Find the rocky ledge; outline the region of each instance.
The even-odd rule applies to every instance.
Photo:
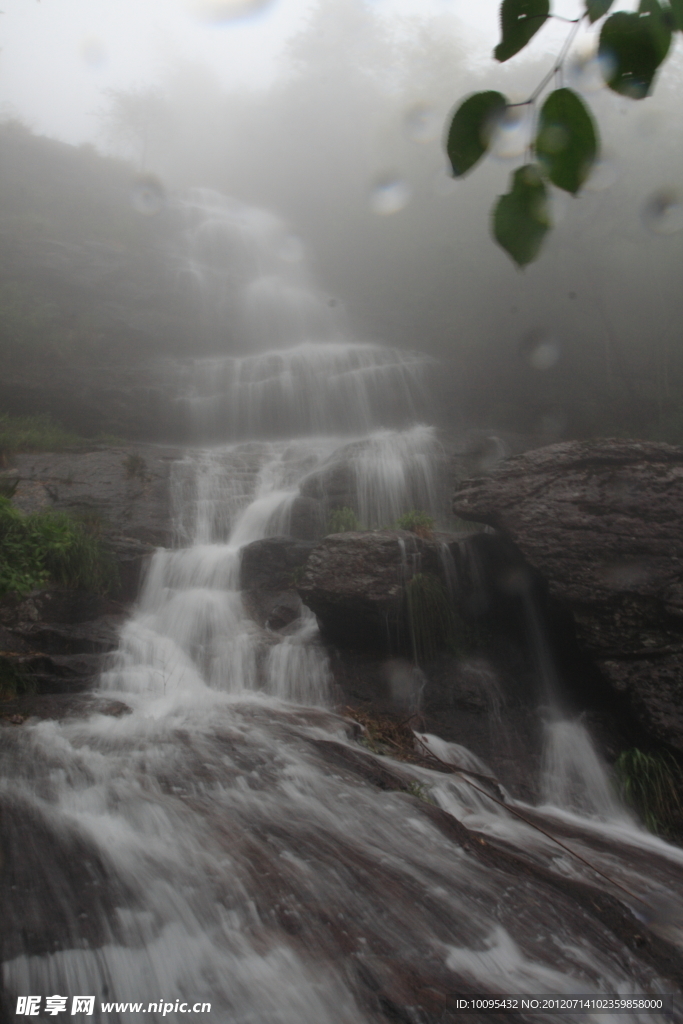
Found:
[[[404,584],[417,571],[442,574],[435,543],[405,531],[349,532],[327,536],[311,553],[297,588],[303,602],[316,613],[324,638],[335,644],[357,648],[374,648],[390,653],[393,639],[408,636],[404,624],[405,613]]]
[[[79,694],[90,688],[98,677],[104,656],[117,646],[119,629],[132,602],[137,598],[144,569],[156,546],[169,544],[172,536],[170,482],[170,467],[179,454],[177,449],[151,445],[129,445],[58,452],[17,454],[2,475],[17,485],[12,501],[24,513],[53,509],[84,517],[99,534],[115,559],[119,582],[108,597],[54,586],[20,597],[9,594],[0,601],[0,689],[10,690],[18,682],[41,698],[45,695]]]
[[[683,751],[683,448],[661,443],[608,439],[586,442],[564,442],[528,452],[503,462],[489,476],[463,481],[455,495],[453,509],[457,516],[490,524],[513,541],[528,564],[542,575],[552,597],[572,613],[578,645],[593,659],[615,694],[626,699],[631,711],[653,740]]]

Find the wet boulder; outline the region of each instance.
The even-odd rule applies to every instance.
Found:
[[[371,648],[385,653],[405,646],[406,633],[404,587],[405,581],[417,572],[441,573],[436,544],[406,531],[349,532],[327,536],[311,553],[297,587],[301,599],[317,616],[323,638],[335,644],[357,648]]]
[[[311,542],[302,541],[286,537],[269,537],[249,543],[242,549],[240,571],[240,589],[248,591],[261,590],[273,592],[294,589],[298,571],[306,562],[315,545]]]
[[[130,707],[121,701],[112,699],[105,695],[84,693],[70,693],[66,694],[24,694],[9,700],[0,702],[0,726],[19,725],[31,719],[49,719],[61,721],[65,719],[85,717],[94,714],[99,714],[115,717],[130,713]]]
[[[597,663],[616,696],[623,697],[637,720],[653,739],[683,750],[683,448],[661,443],[606,439],[587,442],[565,442],[530,451],[502,463],[487,476],[464,481],[455,493],[453,509],[458,516],[492,525],[513,541],[527,561],[546,581],[550,595],[572,613],[578,645]]]
[[[101,595],[55,587],[35,591],[24,597],[5,595],[0,601],[0,692],[6,696],[14,692],[30,692],[36,694],[72,694],[91,689],[97,682],[106,654],[116,648],[120,629],[125,617],[125,606]]]
[[[260,625],[275,631],[280,631],[298,619],[301,613],[301,601],[295,587],[314,545],[312,542],[298,540],[288,537],[270,537],[247,544],[241,551],[240,585],[247,610]]]
[[[357,484],[350,452],[346,458],[337,455],[333,461],[310,474],[305,478],[300,487],[301,495],[309,500],[318,501],[324,510],[347,507],[353,508],[357,511],[358,502],[357,497]]]

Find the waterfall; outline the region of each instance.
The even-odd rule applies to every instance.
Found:
[[[548,831],[560,824],[584,859],[573,859],[543,834],[458,776],[380,757],[355,743],[356,725],[335,710],[331,666],[313,616],[305,610],[280,633],[251,619],[238,585],[243,545],[286,531],[294,500],[344,466],[365,525],[383,525],[416,505],[439,514],[437,477],[443,458],[434,428],[424,425],[426,358],[340,338],[308,273],[299,245],[278,219],[204,191],[188,199],[188,271],[217,311],[243,327],[246,353],[183,364],[184,408],[210,446],[189,448],[172,469],[176,545],[155,553],[135,607],[99,685],[130,708],[126,715],[40,722],[2,730],[0,800],[3,812],[5,912],[3,984],[13,1014],[16,998],[32,994],[95,997],[95,1020],[108,1022],[183,1020],[183,1007],[206,1004],[219,1024],[366,1024],[449,1021],[459,993],[669,993],[675,986],[654,958],[627,946],[618,928],[568,896],[562,884],[605,890],[627,918],[644,915],[663,943],[683,943],[683,853],[621,819],[607,823],[590,816],[595,807],[526,809]],[[488,768],[461,746],[424,737],[442,760],[486,777]],[[474,830],[464,842],[457,821]],[[645,1011],[627,1019],[651,1020]]]

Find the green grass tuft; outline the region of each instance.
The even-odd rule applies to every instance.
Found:
[[[396,527],[400,529],[412,532],[425,539],[432,539],[435,520],[429,514],[421,510],[412,510],[400,516],[396,523]]]
[[[354,510],[348,506],[331,510],[328,517],[327,530],[328,534],[358,531],[361,527],[357,516]]]
[[[648,753],[633,747],[622,752],[614,765],[620,790],[625,800],[641,818],[648,829],[656,834],[665,836],[680,835],[683,827],[683,771],[674,757],[666,752]]]
[[[50,510],[25,515],[16,509],[7,498],[0,497],[0,595],[10,593],[23,594],[52,582],[73,589],[80,589],[100,593],[108,593],[117,584],[117,571],[115,561],[91,526],[64,513]]]

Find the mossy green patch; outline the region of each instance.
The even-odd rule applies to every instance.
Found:
[[[425,539],[431,539],[433,535],[433,531],[435,523],[434,518],[424,511],[415,509],[405,513],[399,517],[396,523],[396,528],[412,532]]]
[[[113,558],[90,525],[64,513],[50,510],[24,515],[14,507],[9,499],[0,497],[0,594],[13,593],[23,594],[51,582],[71,588],[107,593],[117,583],[117,569]]]

